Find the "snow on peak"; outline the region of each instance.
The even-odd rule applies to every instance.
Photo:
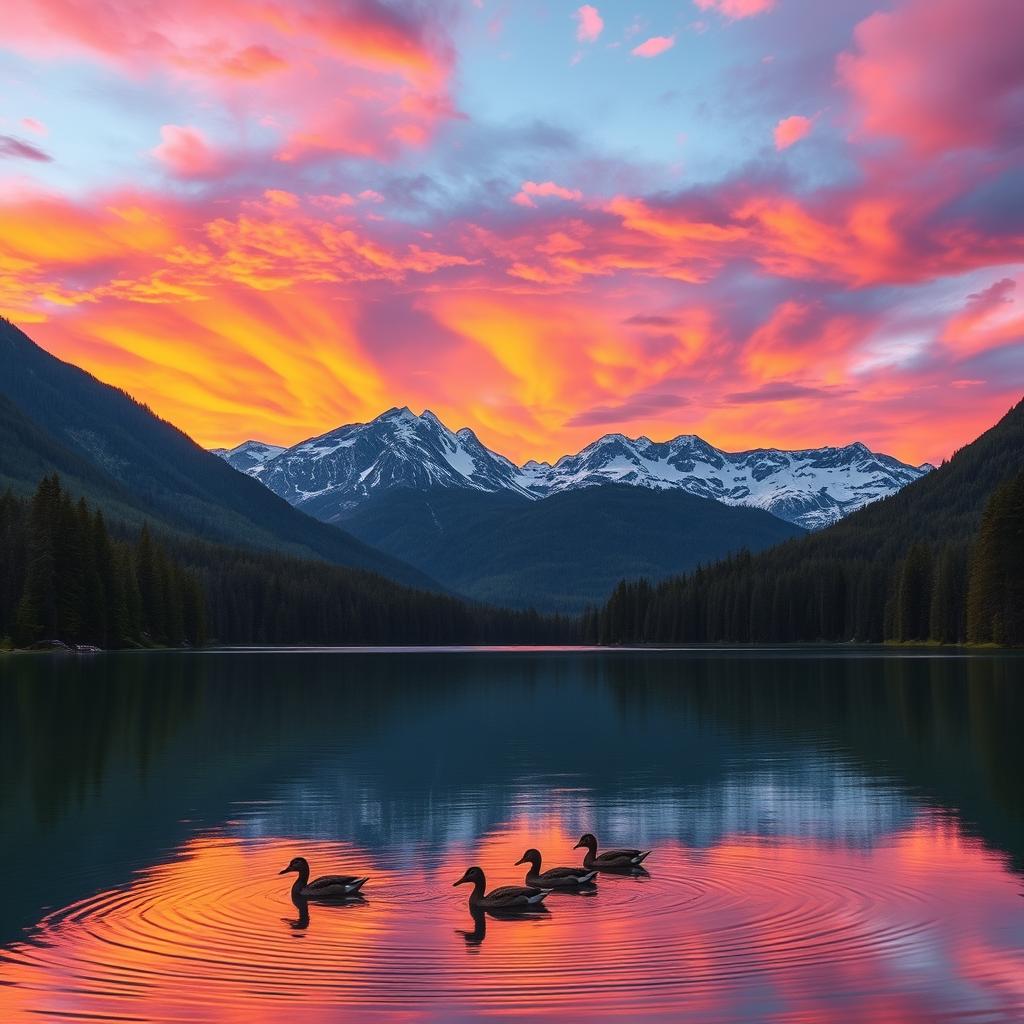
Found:
[[[282,447],[255,440],[249,439],[230,449],[214,449],[213,452],[221,457],[236,469],[253,476],[260,476],[267,462],[283,453],[286,449]]]
[[[789,451],[766,448],[731,453],[717,448],[695,434],[682,434],[661,443],[645,436],[632,439],[621,433],[605,434],[574,454],[551,463],[531,460],[520,466],[485,446],[468,426],[453,432],[430,409],[417,416],[408,406],[391,408],[369,422],[349,424],[286,449],[253,441],[217,453],[237,468],[256,477],[281,496],[321,518],[334,522],[378,491],[394,488],[462,488],[491,492],[510,491],[535,500],[563,491],[609,483],[680,490],[727,504],[758,507],[811,530],[830,524],[864,505],[894,492],[933,469],[928,464],[915,468],[857,442],[843,446]]]

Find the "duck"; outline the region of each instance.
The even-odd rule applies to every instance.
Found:
[[[598,873],[597,869],[564,867],[555,867],[542,872],[541,868],[542,858],[541,854],[536,848],[529,848],[516,863],[517,866],[526,863],[531,865],[524,879],[527,886],[543,889],[552,889],[577,888],[592,882]]]
[[[608,850],[600,854],[597,853],[598,841],[592,833],[585,833],[573,849],[583,848],[587,851],[583,860],[583,868],[601,871],[627,871],[638,868],[649,855],[651,851],[643,851],[636,849],[618,849]]]
[[[279,874],[297,872],[298,876],[291,889],[293,900],[302,899],[317,899],[332,900],[343,899],[356,895],[369,878],[343,875],[326,875],[309,882],[310,868],[308,861],[302,857],[295,857]]]
[[[506,886],[495,889],[485,895],[486,887],[486,879],[483,870],[478,866],[469,867],[462,877],[453,883],[453,887],[472,882],[474,887],[469,898],[470,910],[507,911],[519,911],[539,906],[550,893],[550,888],[542,888],[534,886]]]

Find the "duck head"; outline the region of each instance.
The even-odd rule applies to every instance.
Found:
[[[595,836],[590,833],[585,833],[574,847],[574,849],[583,848],[589,850],[593,854],[596,852],[598,844]]]
[[[309,870],[309,865],[306,859],[301,857],[294,857],[286,867],[278,873],[283,875],[292,871],[302,874],[304,870],[307,874]]]
[[[481,868],[477,866],[473,866],[468,868],[462,877],[453,883],[453,887],[468,883],[472,883],[478,886],[485,886],[485,877]]]
[[[542,860],[540,852],[534,848],[529,848],[516,863],[516,866],[527,863],[531,864],[535,870],[539,870],[539,866]]]

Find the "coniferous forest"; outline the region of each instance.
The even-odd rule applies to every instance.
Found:
[[[1019,402],[995,425],[937,469],[893,496],[867,506],[832,527],[753,555],[744,553],[654,585],[644,580],[621,582],[603,607],[585,613],[581,630],[584,641],[602,643],[734,643],[907,642],[1024,644],[1024,402]]]
[[[0,494],[0,638],[21,647],[51,641],[108,648],[257,643],[353,644],[408,643],[555,643],[569,639],[575,624],[565,619],[472,605],[454,597],[407,588],[371,573],[267,552],[233,548],[172,534],[158,536],[146,526],[131,532],[121,525],[109,527],[101,511],[65,490],[56,474],[43,479],[31,500]]]
[[[952,537],[939,545],[920,540],[910,542],[903,558],[893,561],[884,553],[831,551],[796,540],[757,555],[743,553],[655,586],[644,580],[621,582],[603,608],[586,612],[582,626],[584,640],[600,643],[701,643],[902,642],[1024,644],[1024,476],[1023,472],[996,488],[986,505],[978,529],[970,538]]]
[[[197,645],[206,643],[205,600],[197,575],[172,558],[145,526],[133,540],[112,537],[102,512],[82,499],[76,501],[54,474],[43,479],[30,502],[8,493],[0,497],[0,635],[21,646],[58,640],[70,645],[121,647],[146,644]]]

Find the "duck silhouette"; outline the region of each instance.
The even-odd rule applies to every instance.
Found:
[[[453,887],[472,882],[474,887],[469,897],[470,909],[504,912],[517,912],[538,907],[548,895],[551,890],[532,886],[503,886],[486,893],[486,880],[483,870],[478,866],[469,867],[462,877],[453,883]]]
[[[296,872],[298,876],[291,889],[293,900],[297,897],[315,900],[340,900],[357,895],[369,877],[363,877],[344,875],[332,875],[322,876],[310,881],[310,865],[304,857],[295,857],[279,874]]]
[[[541,871],[542,855],[536,848],[529,848],[516,863],[517,866],[526,863],[530,865],[525,878],[526,885],[543,889],[576,890],[591,883],[598,873],[597,868],[587,868],[556,867]]]
[[[638,849],[611,849],[598,854],[598,841],[592,833],[585,833],[573,849],[584,848],[586,852],[582,867],[599,871],[623,873],[645,869],[641,867],[643,861],[649,856],[651,851],[642,851]]]

